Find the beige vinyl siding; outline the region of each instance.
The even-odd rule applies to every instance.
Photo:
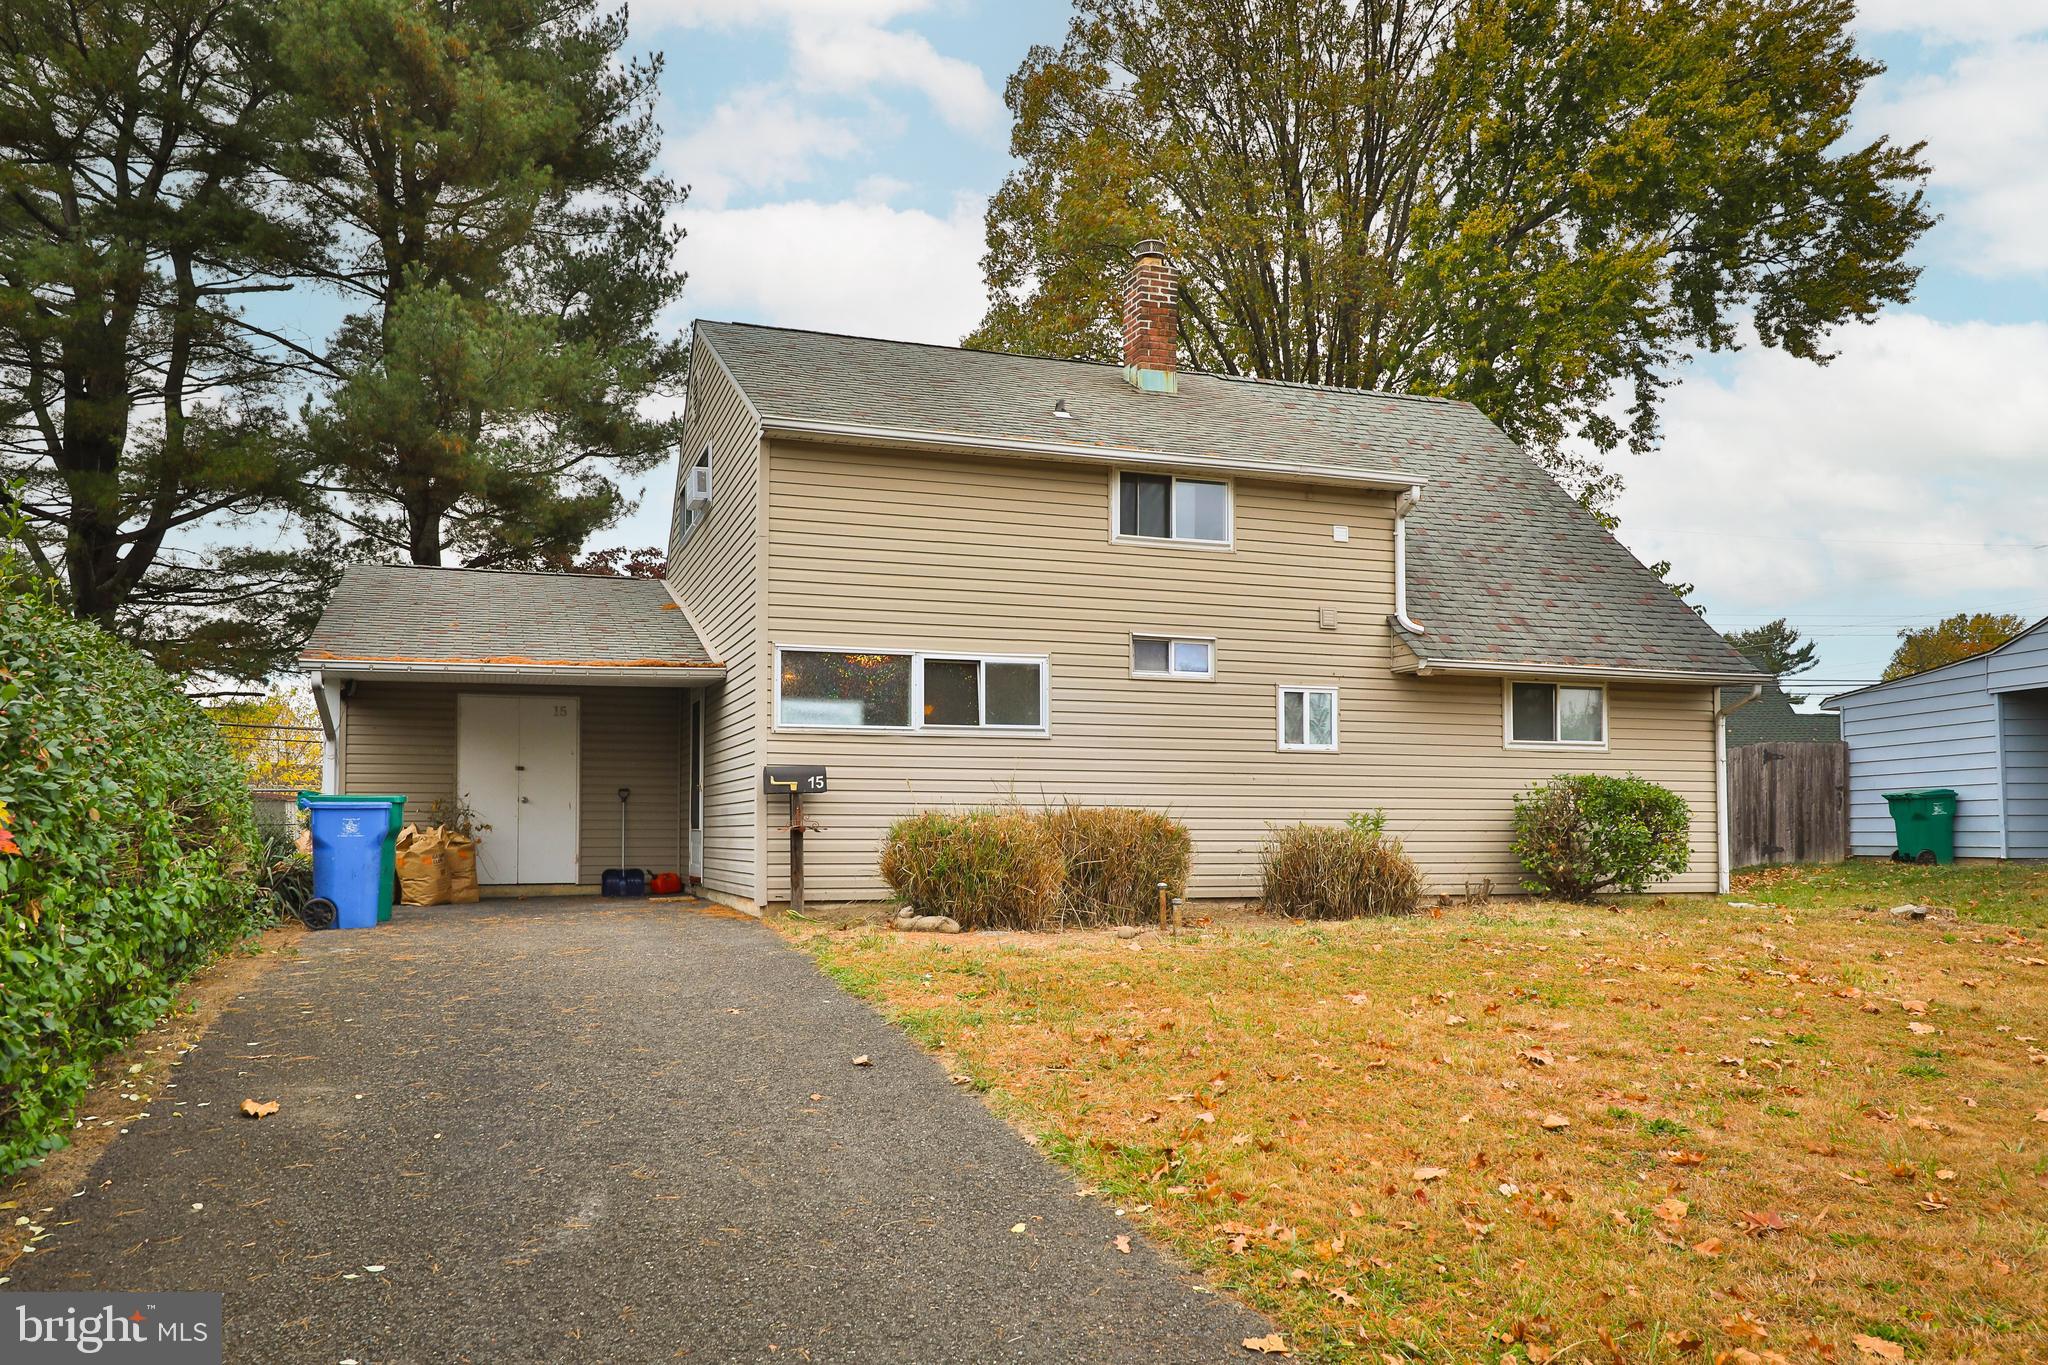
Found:
[[[682,507],[677,503],[671,525],[669,585],[687,610],[709,653],[727,667],[726,682],[705,695],[704,886],[714,893],[750,901],[759,899],[760,803],[757,798],[761,741],[762,636],[758,619],[762,568],[758,530],[762,468],[758,420],[718,363],[709,345],[699,340],[693,358],[688,420],[679,463],[686,471],[709,446],[712,452],[713,505],[707,518],[682,542]]]
[[[682,783],[687,690],[613,687],[492,687],[358,681],[344,707],[341,785],[344,791],[406,794],[408,821],[425,822],[433,805],[455,794],[457,698],[462,692],[576,696],[580,702],[579,870],[581,883],[596,884],[604,868],[619,865],[619,786],[632,789],[627,812],[627,865],[655,871],[682,871],[687,853],[683,830]]]
[[[767,761],[827,764],[831,791],[805,808],[826,830],[806,841],[810,895],[823,899],[882,895],[874,860],[888,821],[911,810],[1002,801],[1136,804],[1166,810],[1190,823],[1198,845],[1192,895],[1236,898],[1257,892],[1257,852],[1270,822],[1340,820],[1346,813],[1382,806],[1437,890],[1459,890],[1467,879],[1492,878],[1496,891],[1514,890],[1518,874],[1507,851],[1512,795],[1531,781],[1559,771],[1633,771],[1672,786],[1693,806],[1692,867],[1671,889],[1712,890],[1716,876],[1712,688],[1613,686],[1607,752],[1505,749],[1499,679],[1418,678],[1393,673],[1391,496],[1236,479],[1233,551],[1111,542],[1108,473],[1088,466],[833,449],[778,441],[770,444],[768,634],[777,645],[1048,655],[1051,669],[1049,736],[771,731]],[[1284,684],[1339,688],[1339,749],[1331,754],[1277,749],[1277,688]],[[1215,681],[1130,677],[1131,633],[1213,636]],[[787,896],[785,843],[769,841],[769,899]],[[1335,610],[1337,629],[1319,629],[1320,609]]]

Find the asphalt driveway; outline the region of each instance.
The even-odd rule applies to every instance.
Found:
[[[225,1290],[228,1360],[272,1362],[532,1361],[1189,1362],[1243,1358],[1240,1340],[1271,1330],[1138,1242],[1123,1256],[1113,1240],[1132,1229],[1016,1136],[899,1034],[755,921],[671,905],[533,901],[400,911],[385,929],[312,935],[230,1007],[132,1131],[115,1143],[56,1219],[78,1219],[14,1266],[12,1289]],[[244,1097],[280,1102],[276,1116],[253,1122],[235,1112]]]

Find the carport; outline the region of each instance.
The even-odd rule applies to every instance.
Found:
[[[402,793],[410,820],[448,819],[461,809],[479,829],[479,876],[485,887],[535,891],[588,889],[606,867],[624,865],[701,877],[704,824],[701,736],[725,669],[708,655],[687,613],[660,580],[389,565],[356,565],[346,571],[299,662],[313,677],[327,746],[322,785],[329,791]]]

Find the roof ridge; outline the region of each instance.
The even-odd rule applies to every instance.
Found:
[[[419,570],[472,574],[494,574],[498,575],[607,580],[625,583],[637,582],[664,583],[662,579],[603,573],[582,573],[570,571],[481,567],[458,565],[424,565],[406,562],[364,560],[345,565],[344,572],[360,568]]]
[[[1116,362],[1023,351],[989,350],[959,345],[731,320],[700,318],[695,323],[883,344],[945,351],[957,354],[1032,360],[1110,370],[1122,369]],[[1403,401],[1453,406],[1471,406],[1469,401],[1432,395],[1248,375],[1237,375],[1187,368],[1179,373],[1233,383],[1293,388],[1317,392],[1380,397]]]

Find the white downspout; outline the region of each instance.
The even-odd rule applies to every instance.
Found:
[[[1426,629],[1408,616],[1406,581],[1406,516],[1422,498],[1422,488],[1416,484],[1400,495],[1395,504],[1394,533],[1394,565],[1395,621],[1404,629],[1418,635],[1426,634]]]
[[[340,765],[342,710],[344,704],[339,685],[328,682],[320,672],[311,676],[311,689],[323,731],[323,741],[321,787],[323,794],[338,794],[340,787]]]
[[[1717,827],[1717,892],[1726,896],[1731,891],[1731,873],[1729,840],[1726,717],[1760,698],[1763,684],[1755,684],[1745,697],[1729,705],[1721,699],[1721,688],[1715,688],[1715,760]]]

